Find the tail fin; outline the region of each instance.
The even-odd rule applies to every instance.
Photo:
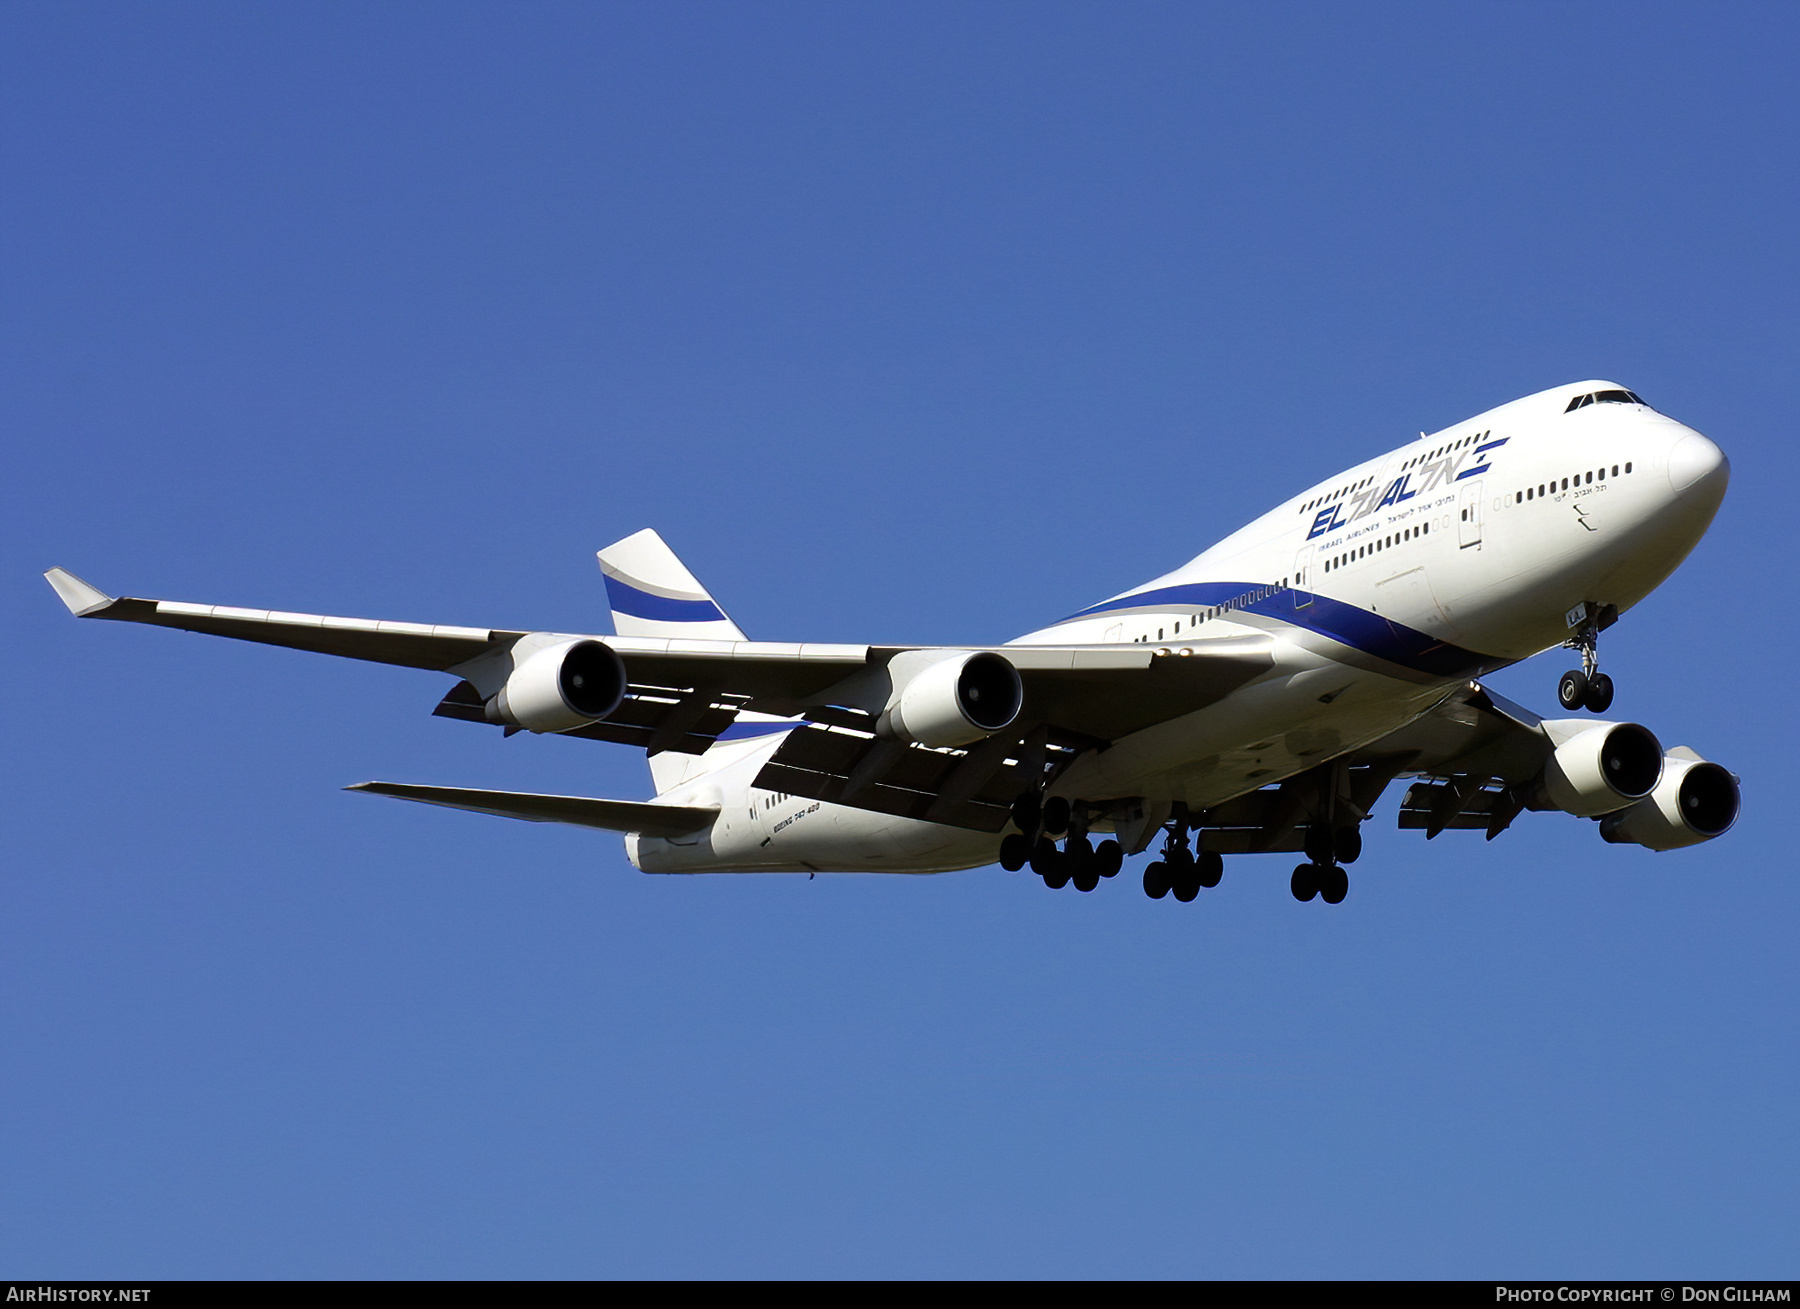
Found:
[[[673,637],[733,641],[745,641],[744,633],[736,626],[654,530],[645,529],[597,552],[617,634],[624,636]]]
[[[741,641],[747,638],[655,531],[647,528],[597,552],[616,631],[619,635]],[[701,757],[668,750],[648,757],[654,786],[659,794],[725,764],[744,753],[739,742],[717,744]]]

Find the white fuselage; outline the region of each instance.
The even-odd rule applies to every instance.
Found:
[[[1273,640],[1274,667],[1214,705],[1161,723],[1076,758],[1049,789],[1070,798],[1135,796],[1203,808],[1280,780],[1388,735],[1428,710],[1470,678],[1556,646],[1569,636],[1570,614],[1585,604],[1628,610],[1664,580],[1700,540],[1724,495],[1729,465],[1711,440],[1641,404],[1606,401],[1566,410],[1575,396],[1624,392],[1613,383],[1595,380],[1526,397],[1365,462],[1301,492],[1169,574],[1014,641],[1013,645],[1147,643],[1175,656],[1221,638],[1264,633]],[[670,803],[719,805],[715,827],[679,841],[630,836],[627,852],[644,871],[944,871],[994,862],[1001,837],[755,789],[751,783],[783,737],[775,735],[714,746],[704,773],[667,791]]]

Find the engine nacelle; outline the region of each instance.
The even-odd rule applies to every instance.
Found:
[[[1631,723],[1583,723],[1568,720],[1542,725],[1554,741],[1563,729],[1574,729],[1559,741],[1544,769],[1542,791],[1554,807],[1576,816],[1594,817],[1619,811],[1651,794],[1663,772],[1663,748],[1647,728]]]
[[[1601,837],[1611,843],[1633,843],[1659,852],[1707,841],[1723,834],[1734,824],[1739,811],[1740,796],[1737,778],[1724,768],[1679,747],[1667,756],[1659,783],[1648,797],[1601,821]]]
[[[1017,718],[1023,701],[1023,685],[1017,670],[1008,660],[995,652],[975,652],[938,658],[915,673],[899,687],[879,721],[878,733],[934,748],[966,745],[1004,729]]]
[[[562,732],[603,719],[615,711],[624,697],[627,681],[622,659],[605,643],[590,639],[576,639],[541,647],[519,662],[487,708],[489,719],[539,733]]]

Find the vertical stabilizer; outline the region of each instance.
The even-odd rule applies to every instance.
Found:
[[[623,636],[742,641],[747,638],[655,531],[647,528],[597,552],[616,633]],[[662,793],[735,760],[744,752],[743,743],[735,740],[716,745],[704,755],[697,756],[666,750],[649,756],[648,763],[657,793]]]
[[[597,552],[610,604],[615,631],[618,635],[736,641],[747,639],[654,530],[645,529]]]

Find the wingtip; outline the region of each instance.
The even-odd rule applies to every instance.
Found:
[[[64,569],[54,566],[43,575],[71,613],[77,616],[86,616],[105,608],[113,603],[114,598]]]

